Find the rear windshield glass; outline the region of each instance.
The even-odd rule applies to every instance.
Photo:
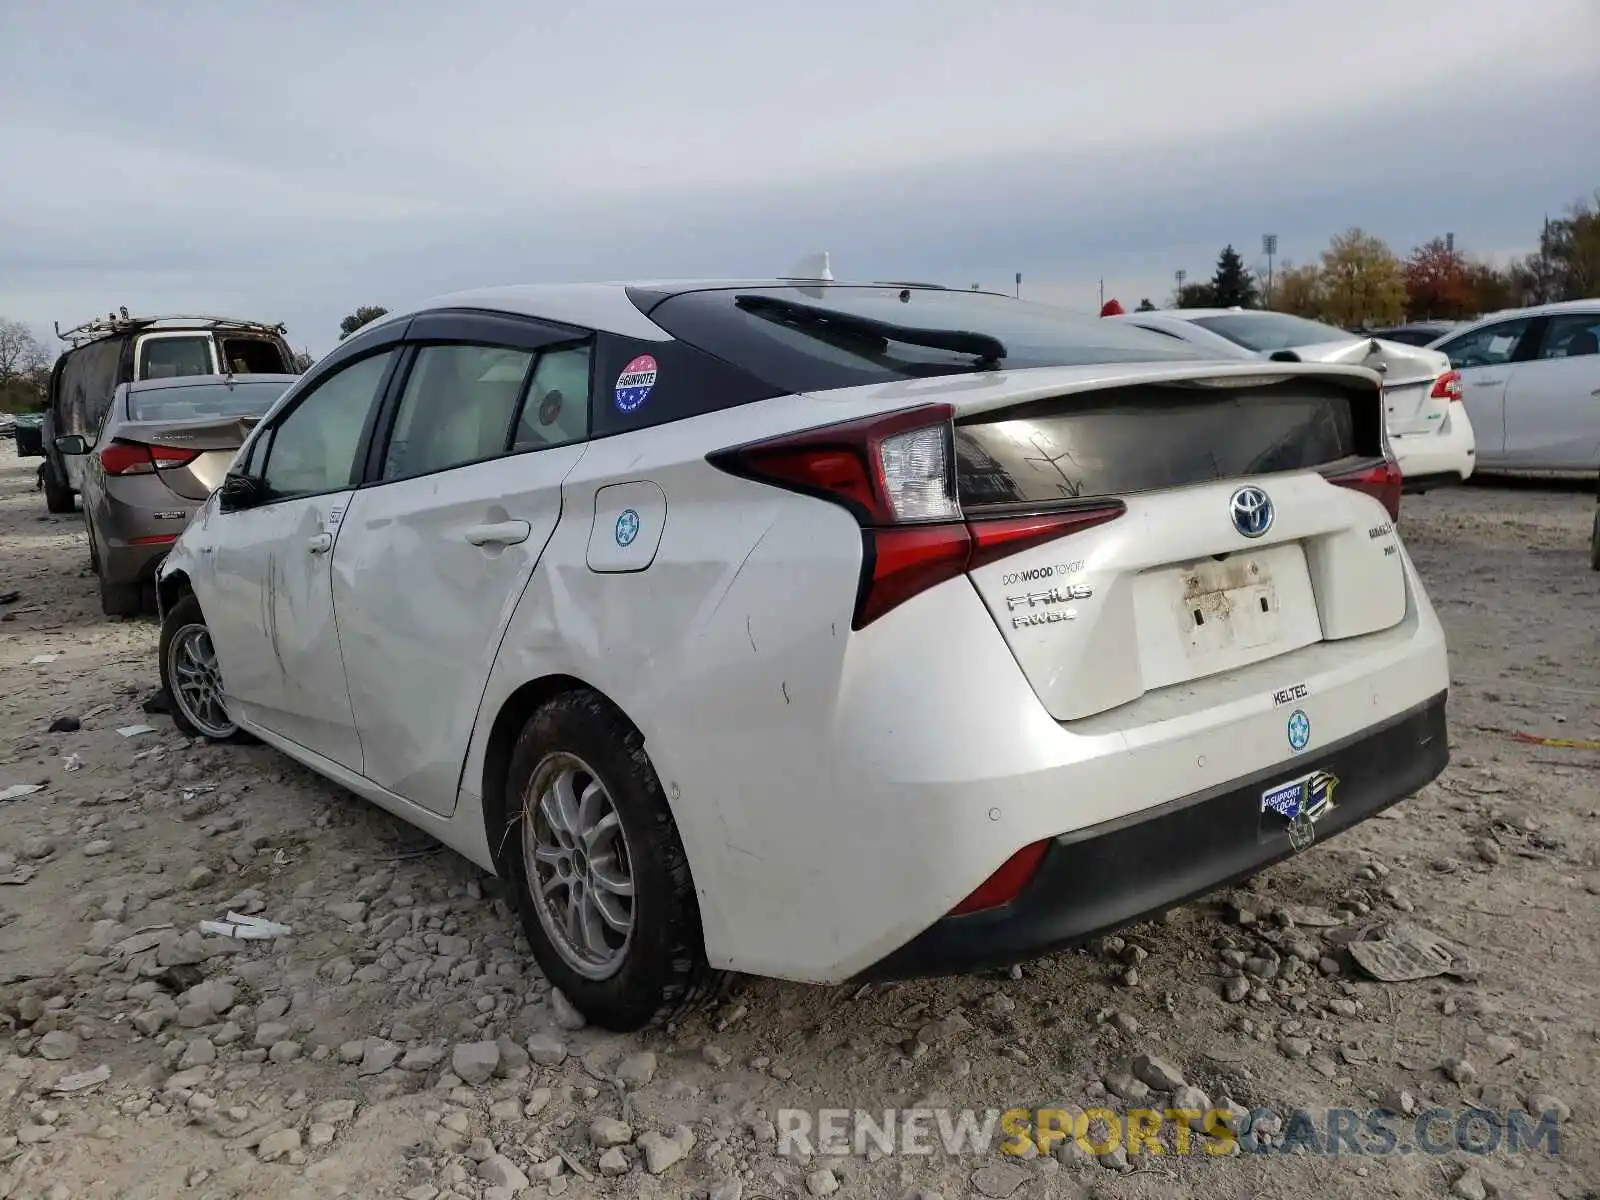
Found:
[[[137,379],[154,379],[213,374],[217,373],[211,357],[212,339],[208,334],[191,337],[166,337],[145,339],[140,346],[136,375]]]
[[[708,290],[677,294],[657,303],[635,295],[652,320],[678,339],[740,367],[767,384],[789,392],[812,391],[985,370],[1139,362],[1185,362],[1205,358],[1200,351],[1123,323],[1075,316],[1060,309],[993,294],[920,287],[838,285],[797,285]],[[980,351],[919,344],[918,338],[938,339],[941,334],[979,335],[990,346],[997,341],[1003,355],[985,361]],[[910,335],[873,336],[874,325],[897,327]],[[842,318],[831,323],[819,317],[817,310]]]
[[[1194,318],[1194,323],[1251,350],[1267,353],[1299,347],[1351,340],[1354,336],[1336,327],[1286,314],[1267,312],[1242,312]]]
[[[1317,468],[1382,451],[1376,395],[1364,397],[1336,385],[1300,378],[1277,384],[1242,388],[1140,387],[1042,401],[975,416],[956,424],[959,497],[964,506],[1049,505],[1071,500],[1187,486],[1237,477]]]
[[[267,382],[236,382],[231,386],[224,384],[198,384],[189,386],[138,390],[129,393],[130,419],[144,421],[173,420],[210,417],[261,417],[290,385],[290,380]]]

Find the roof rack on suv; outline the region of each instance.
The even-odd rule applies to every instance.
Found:
[[[284,323],[270,323],[207,315],[176,314],[145,316],[131,316],[125,306],[103,318],[96,318],[63,332],[56,322],[54,331],[61,340],[71,342],[74,346],[106,336],[172,323],[191,325],[208,329],[258,332],[282,336],[287,332]]]

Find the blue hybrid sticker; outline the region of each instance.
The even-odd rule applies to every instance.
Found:
[[[616,520],[614,533],[616,544],[620,547],[628,547],[636,538],[640,528],[640,521],[639,516],[635,510],[630,508],[624,510]]]
[[[1292,750],[1296,752],[1304,750],[1310,742],[1311,736],[1311,724],[1308,716],[1303,710],[1297,709],[1289,717],[1286,728],[1288,741]]]

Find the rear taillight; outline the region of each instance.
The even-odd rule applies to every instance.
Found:
[[[1399,520],[1403,480],[1398,464],[1391,455],[1386,455],[1383,460],[1357,470],[1328,476],[1329,483],[1363,492],[1376,498],[1385,506],[1392,520]]]
[[[198,457],[198,452],[190,449],[140,443],[116,439],[98,453],[99,462],[107,474],[119,476],[154,473],[159,468],[164,469],[181,467]]]
[[[955,907],[948,915],[959,916],[1000,907],[1013,901],[1032,879],[1048,847],[1048,841],[1039,841],[1025,846],[1015,853],[982,884]]]
[[[951,405],[935,404],[789,435],[709,455],[708,462],[732,474],[831,501],[851,511],[863,529],[864,561],[852,628],[860,629],[920,592],[1009,554],[1115,518],[1126,510],[1121,501],[1091,501],[1062,511],[1026,516],[964,516],[958,500]]]
[[[1462,378],[1459,371],[1453,369],[1445,372],[1436,379],[1430,394],[1433,399],[1457,402],[1462,402]]]

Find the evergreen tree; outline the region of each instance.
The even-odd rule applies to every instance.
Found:
[[[1156,311],[1156,306],[1147,298],[1143,298],[1135,310],[1139,312],[1145,312]]]
[[[1259,304],[1259,293],[1253,274],[1246,268],[1241,257],[1230,244],[1221,252],[1211,285],[1217,307],[1257,308]]]

